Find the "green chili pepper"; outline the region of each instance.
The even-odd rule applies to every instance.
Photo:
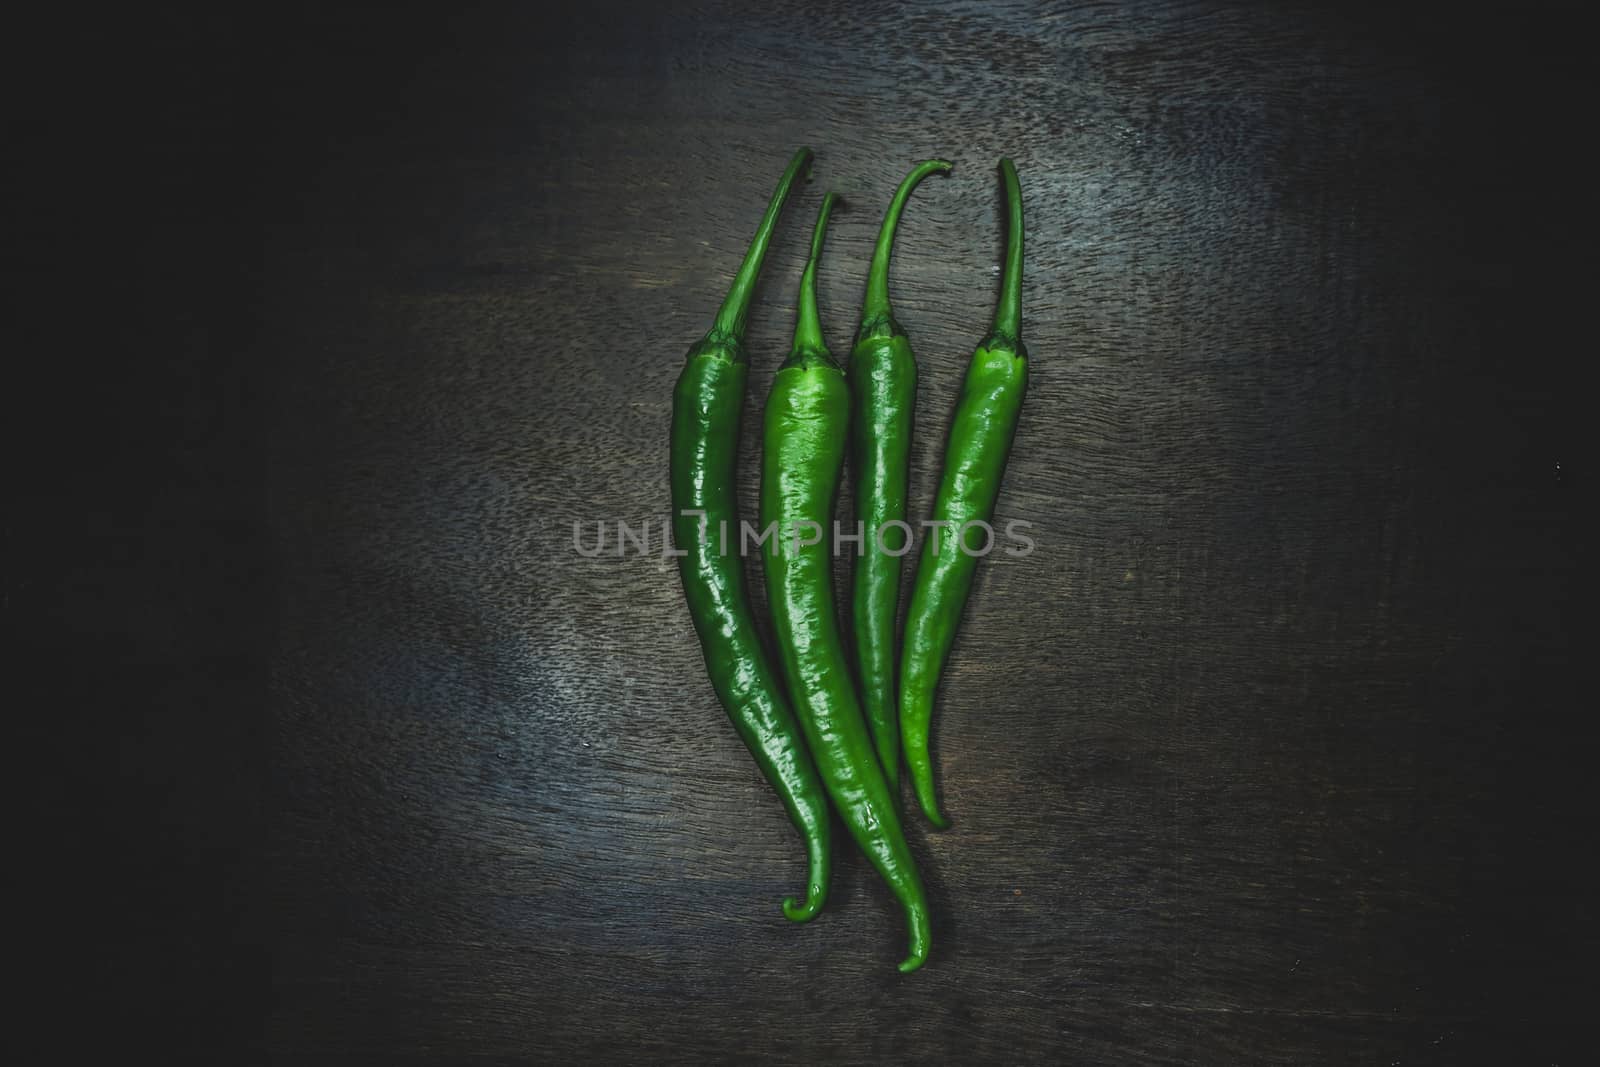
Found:
[[[821,207],[801,285],[793,349],[778,372],[766,405],[760,516],[763,533],[772,535],[765,572],[781,663],[805,738],[829,795],[853,837],[899,899],[908,919],[910,950],[899,970],[909,973],[924,963],[931,942],[925,893],[858,702],[835,615],[828,534],[846,446],[850,395],[843,371],[824,345],[816,304],[816,273],[834,195],[829,193]]]
[[[739,421],[749,367],[742,341],[753,291],[773,230],[793,184],[811,157],[809,148],[795,153],[774,193],[731,288],[708,334],[690,349],[674,393],[671,439],[671,480],[674,538],[680,552],[680,575],[714,690],[736,729],[807,843],[809,870],[807,895],[803,905],[788,897],[783,903],[784,914],[796,922],[812,919],[825,903],[830,877],[830,819],[825,792],[780,684],[765,655],[747,598],[734,493],[734,473]]]
[[[1019,336],[1023,251],[1023,218],[1020,186],[1012,160],[1000,160],[1007,201],[1008,244],[999,300],[989,335],[976,350],[970,362],[946,446],[945,464],[934,507],[934,523],[922,551],[908,613],[901,662],[900,715],[904,753],[918,799],[927,818],[938,827],[949,825],[937,806],[928,745],[935,692],[971,586],[979,552],[992,543],[992,530],[978,549],[969,551],[965,537],[969,524],[987,523],[992,515],[1026,387],[1028,353]]]
[[[888,291],[889,264],[899,217],[914,188],[930,173],[951,171],[951,162],[934,159],[917,164],[900,184],[884,217],[869,270],[861,319],[848,367],[852,398],[851,430],[857,517],[863,524],[864,542],[855,575],[853,598],[854,637],[864,708],[891,793],[898,793],[900,736],[895,701],[895,628],[903,554],[908,550],[910,528],[904,524],[911,432],[916,386],[916,364],[907,336],[892,315]]]

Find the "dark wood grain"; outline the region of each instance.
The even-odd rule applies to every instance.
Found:
[[[138,661],[199,688],[133,687],[209,774],[207,787],[167,795],[175,842],[153,869],[180,884],[196,849],[226,872],[206,927],[238,949],[225,978],[271,977],[196,1042],[287,1063],[499,1063],[582,1060],[1384,1064],[1576,1062],[1594,911],[1570,864],[1592,851],[1570,650],[1577,544],[1568,368],[1533,257],[1560,233],[1538,170],[1540,65],[1509,30],[1431,13],[1197,2],[1135,5],[800,4],[757,15],[737,5],[616,6],[423,18],[304,9],[228,25],[248,86],[237,114],[196,103],[226,131],[165,116],[172,143],[194,152],[228,137],[242,202],[165,190],[193,233],[151,255],[216,303],[191,352],[152,371],[232,402],[168,401],[204,420],[185,493],[141,497],[162,551],[107,565],[114,587],[169,606],[188,587],[199,605]],[[662,539],[670,391],[685,349],[706,327],[788,153],[814,146],[815,174],[780,228],[750,323],[752,366],[740,490],[753,519],[758,413],[788,338],[807,225],[824,188],[844,194],[820,277],[824,327],[837,353],[847,350],[877,218],[910,161],[943,154],[957,167],[920,188],[901,225],[892,291],[921,363],[911,506],[927,515],[947,422],[967,357],[991,315],[1002,243],[996,159],[1017,161],[1029,222],[1023,320],[1033,377],[997,514],[1033,524],[1034,553],[984,562],[939,700],[935,746],[950,831],[912,833],[935,904],[935,952],[924,973],[899,977],[900,919],[883,885],[846,847],[825,916],[797,928],[777,908],[804,876],[799,842],[715,703]],[[648,523],[653,553],[585,558],[573,549],[573,523]],[[1491,48],[1518,78],[1486,77],[1473,58]],[[178,1021],[207,1001],[157,998]]]

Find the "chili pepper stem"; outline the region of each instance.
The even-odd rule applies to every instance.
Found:
[[[796,151],[775,190],[732,285],[717,314],[712,329],[712,336],[739,339],[743,336],[756,283],[767,248],[792,185],[808,166],[812,157],[812,150],[804,146]]]
[[[891,319],[891,309],[888,291],[888,277],[891,255],[900,215],[912,192],[922,179],[933,173],[947,173],[952,169],[953,163],[940,159],[930,159],[915,166],[904,178],[893,197],[881,225],[869,270],[861,318],[863,333],[879,324],[887,324]]]
[[[1003,158],[998,165],[1005,187],[1008,228],[1006,256],[999,297],[991,329],[991,338],[985,342],[985,347],[994,348],[996,340],[1005,342],[1004,347],[1015,348],[1020,330],[1022,272],[1023,264],[1023,207],[1019,181],[1014,164],[1009,158]]]
[[[824,197],[814,229],[808,259],[801,280],[798,301],[796,325],[791,355],[813,354],[827,351],[821,327],[816,294],[816,277],[830,215],[839,200],[838,194],[830,191]]]

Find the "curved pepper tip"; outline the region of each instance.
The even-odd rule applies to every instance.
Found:
[[[929,917],[924,909],[918,907],[913,909],[908,913],[910,943],[907,956],[898,966],[900,973],[907,974],[917,970],[923,966],[928,957],[931,943]]]
[[[925,771],[914,765],[911,769],[914,790],[920,807],[928,821],[938,830],[949,829],[950,820],[940,811],[931,775],[931,768]]]
[[[802,923],[812,920],[821,912],[825,899],[825,892],[822,886],[814,884],[809,887],[807,899],[802,903],[791,897],[785,898],[782,904],[782,909],[786,917],[793,922]]]
[[[808,857],[807,895],[803,903],[791,896],[785,899],[782,906],[784,914],[791,922],[804,923],[814,919],[822,910],[827,898],[831,873],[827,833],[807,835]]]

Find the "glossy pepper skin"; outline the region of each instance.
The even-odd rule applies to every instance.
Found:
[[[902,563],[910,538],[905,519],[911,436],[916,387],[916,364],[907,335],[892,315],[888,291],[888,270],[899,218],[913,190],[929,174],[950,172],[951,162],[935,159],[919,163],[904,177],[884,215],[869,270],[860,324],[847,366],[852,401],[851,440],[857,519],[863,524],[864,539],[854,576],[852,622],[862,701],[875,746],[892,793],[899,793],[900,733],[896,703],[896,623]]]
[[[901,902],[909,926],[909,955],[899,966],[902,972],[914,971],[924,963],[931,943],[926,895],[857,699],[835,613],[831,574],[831,523],[848,433],[849,391],[842,369],[824,346],[816,307],[815,278],[828,218],[835,199],[830,193],[822,205],[802,283],[793,350],[779,369],[765,408],[760,520],[763,531],[774,530],[764,554],[765,575],[781,663],[805,738],[832,802],[852,836]]]
[[[822,782],[807,751],[799,727],[764,651],[746,593],[734,483],[739,423],[749,362],[742,346],[748,307],[770,238],[794,183],[811,158],[809,149],[796,152],[776,189],[730,291],[707,335],[690,349],[674,391],[671,436],[671,480],[674,537],[683,587],[713,687],[729,718],[805,840],[809,864],[806,900],[785,899],[782,910],[793,921],[809,921],[823,908],[830,880],[830,815]]]
[[[944,466],[935,501],[933,521],[944,524],[931,529],[923,547],[907,617],[901,661],[900,720],[905,758],[920,805],[929,821],[941,828],[948,824],[937,805],[929,747],[934,695],[969,593],[981,550],[988,539],[980,526],[966,541],[974,552],[964,551],[956,541],[969,523],[991,520],[1026,387],[1028,356],[1020,337],[1020,301],[1023,255],[1023,223],[1021,191],[1013,162],[1003,158],[999,164],[1007,200],[1008,242],[1000,295],[990,332],[972,356],[947,441]]]

